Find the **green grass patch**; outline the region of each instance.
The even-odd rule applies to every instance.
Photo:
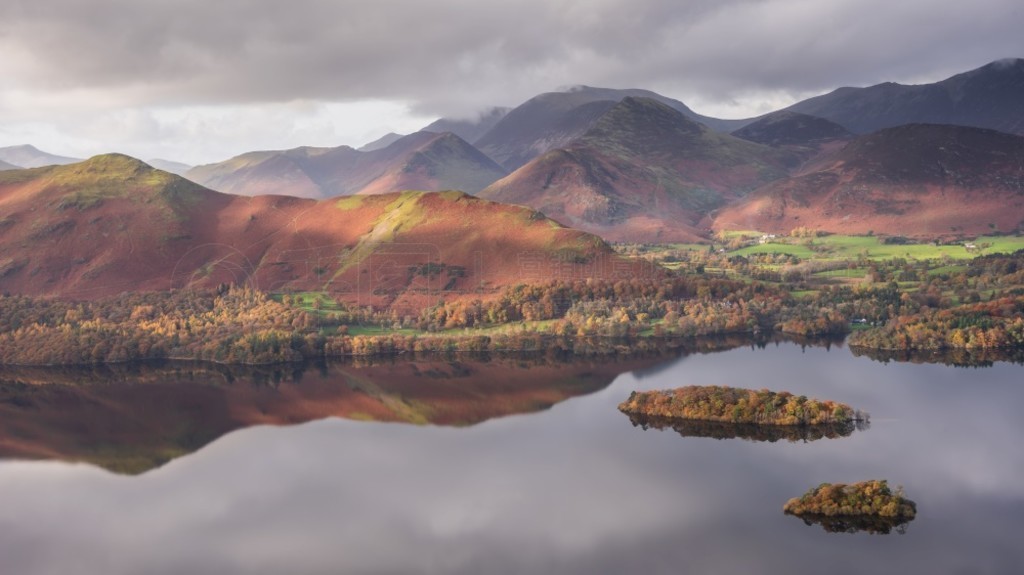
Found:
[[[353,336],[376,336],[399,335],[404,335],[408,336],[415,335],[422,335],[426,333],[413,328],[401,328],[397,329],[385,325],[383,328],[379,325],[347,325],[348,335]]]
[[[947,265],[934,268],[928,270],[928,275],[933,276],[946,274],[949,275],[955,275],[963,272],[967,270],[969,266],[963,265]]]
[[[857,268],[853,269],[847,269],[831,270],[813,273],[814,277],[829,278],[863,278],[867,275],[867,270],[862,268]]]
[[[357,209],[363,205],[366,196],[353,195],[352,196],[348,196],[338,199],[335,203],[335,207],[340,210],[347,211]]]
[[[900,258],[915,260],[934,260],[947,258],[957,260],[969,260],[981,255],[997,253],[1011,253],[1024,248],[1024,237],[1010,236],[985,236],[951,245],[915,244],[885,244],[876,236],[857,236],[831,235],[811,239],[797,238],[780,238],[771,243],[749,246],[728,252],[728,255],[748,256],[758,254],[787,254],[809,260],[830,261],[856,259],[862,256],[871,261],[878,261]],[[965,243],[973,243],[978,249],[968,250]]]
[[[343,307],[325,292],[300,292],[287,295],[290,297],[291,306],[314,315],[329,315],[343,311]],[[285,294],[272,294],[271,298],[278,302],[283,303]]]
[[[767,243],[743,248],[731,252],[727,255],[748,256],[758,254],[784,254],[798,257],[802,259],[811,259],[817,256],[808,246],[779,243]]]

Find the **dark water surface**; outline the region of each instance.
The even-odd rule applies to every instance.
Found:
[[[981,368],[875,361],[841,348],[806,348],[786,343],[689,357],[577,363],[559,367],[505,359],[484,367],[470,362],[442,362],[324,370],[255,380],[204,382],[202,373],[183,376],[184,400],[158,377],[118,375],[129,383],[90,383],[81,390],[37,385],[40,374],[18,374],[0,388],[0,452],[17,459],[0,460],[0,573],[27,574],[586,573],[1024,573],[1024,367],[1004,362]],[[783,390],[846,403],[872,413],[871,428],[817,441],[758,441],[682,435],[671,429],[641,429],[615,408],[630,392],[691,384],[714,384]],[[782,513],[784,501],[822,482],[852,482],[871,478],[902,484],[919,508],[904,534],[830,533]],[[324,418],[324,410],[356,419]],[[424,424],[359,421],[372,418]]]

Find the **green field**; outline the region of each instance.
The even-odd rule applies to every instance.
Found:
[[[760,254],[784,254],[798,257],[805,260],[832,261],[857,259],[863,257],[871,261],[879,261],[901,258],[912,260],[934,260],[948,258],[956,260],[968,260],[981,255],[997,253],[1011,253],[1024,248],[1024,237],[1012,236],[985,236],[953,245],[914,244],[884,244],[881,238],[873,236],[858,236],[831,235],[815,238],[798,238],[780,237],[770,243],[753,245],[727,251],[728,256],[750,256]],[[663,247],[668,250],[685,251],[706,251],[709,246],[698,244],[671,244]],[[729,237],[760,238],[762,233],[749,231],[729,233]],[[977,248],[970,251],[965,247],[965,243],[973,243]]]
[[[325,292],[300,292],[298,293],[288,294],[291,299],[291,305],[308,313],[318,315],[329,315],[343,310],[336,300],[330,296]],[[271,298],[279,302],[283,302],[285,294],[272,294]]]
[[[783,254],[795,256],[804,259],[813,259],[816,255],[810,248],[804,245],[795,244],[773,243],[759,245],[746,247],[734,251],[728,252],[729,255],[748,256],[758,254]]]

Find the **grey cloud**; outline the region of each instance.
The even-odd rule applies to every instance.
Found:
[[[240,0],[223,1],[19,0],[0,5],[0,44],[28,55],[12,81],[24,89],[45,92],[79,88],[129,92],[139,106],[256,103],[302,99],[341,101],[375,98],[409,102],[416,111],[450,113],[491,104],[515,104],[538,92],[574,83],[655,88],[677,96],[723,98],[770,89],[797,93],[826,90],[837,86],[951,73],[1024,52],[1019,32],[1024,15],[1017,0],[986,0],[937,8],[931,0],[806,2],[799,0],[742,0],[677,2],[666,0],[527,0],[501,3],[458,0],[360,2]]]

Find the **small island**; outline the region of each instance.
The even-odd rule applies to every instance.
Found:
[[[766,425],[799,426],[833,425],[854,422],[867,422],[868,415],[845,404],[796,396],[788,392],[774,392],[766,389],[754,390],[721,386],[688,386],[675,389],[643,392],[632,392],[629,398],[618,406],[619,410],[629,415],[685,420],[709,421]]]
[[[865,531],[884,534],[888,533],[894,528],[902,534],[905,527],[916,515],[916,504],[905,497],[902,487],[891,491],[886,480],[870,480],[853,484],[834,484],[824,483],[810,490],[801,497],[791,499],[782,507],[785,514],[800,517],[807,525],[820,524],[827,532],[848,532]]]

